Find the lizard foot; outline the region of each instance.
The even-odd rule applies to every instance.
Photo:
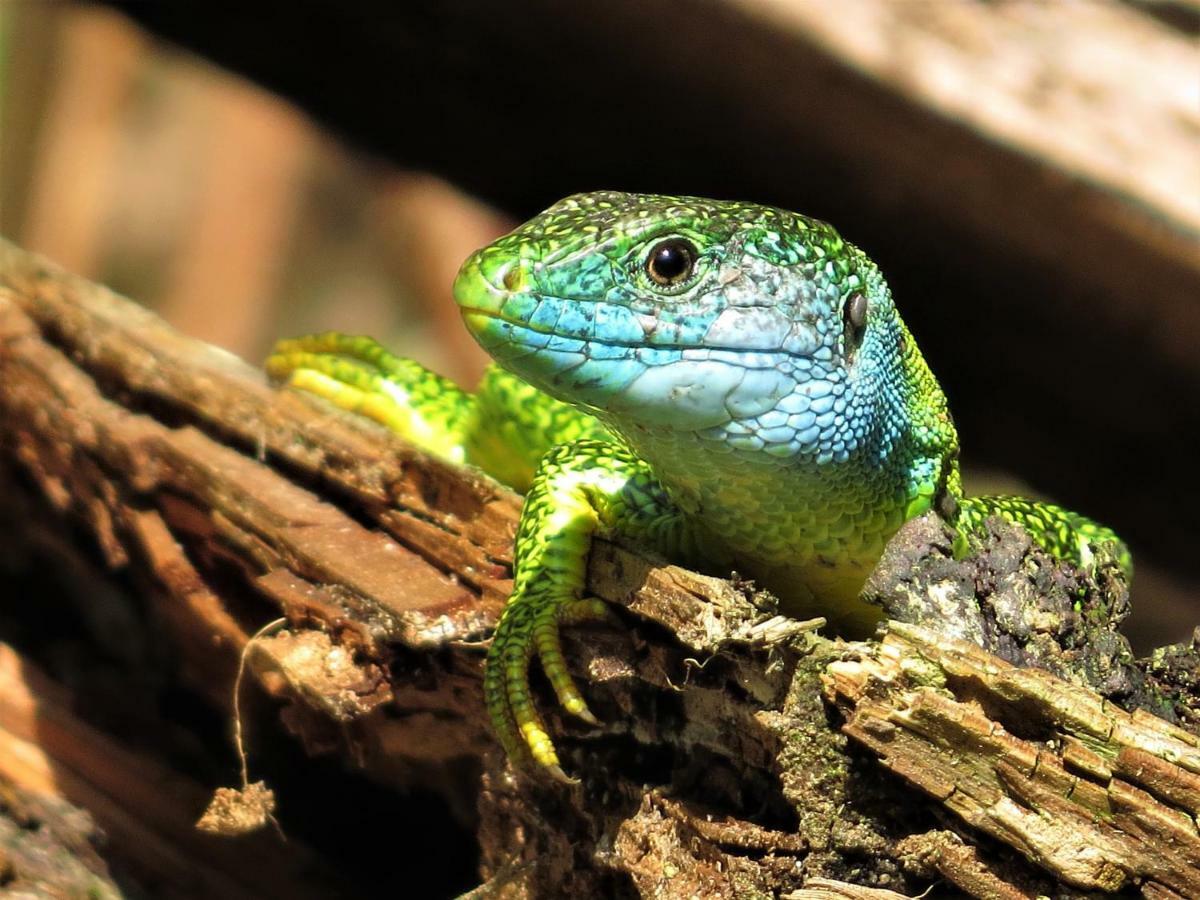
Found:
[[[270,376],[302,391],[323,398],[338,407],[372,419],[421,446],[424,450],[454,462],[463,462],[462,432],[465,423],[473,413],[474,401],[453,383],[413,361],[395,356],[372,338],[327,332],[277,342],[264,367]]]
[[[573,782],[562,771],[556,750],[543,721],[535,706],[529,682],[529,665],[532,657],[537,655],[563,709],[590,724],[598,724],[567,670],[561,647],[559,629],[561,624],[606,618],[612,615],[602,601],[594,599],[561,599],[535,589],[511,598],[497,627],[487,658],[484,680],[485,701],[494,728],[508,756],[518,765],[531,762],[559,780]]]

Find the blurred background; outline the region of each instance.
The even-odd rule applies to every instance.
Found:
[[[475,377],[483,359],[458,325],[448,288],[459,263],[471,250],[512,226],[507,218],[429,175],[404,169],[353,149],[324,131],[297,107],[173,45],[157,41],[128,18],[104,7],[62,3],[0,2],[0,105],[0,232],[78,273],[108,284],[161,313],[184,331],[258,361],[280,335],[336,328],[370,334],[467,382]]]
[[[1138,650],[1187,638],[1200,619],[1200,24],[1199,0],[1057,3],[968,0],[616,0],[602,5],[461,0],[405,4],[319,0],[217,5],[119,0],[103,4],[0,0],[0,234],[152,307],[184,331],[259,362],[277,337],[327,329],[366,333],[466,384],[475,380],[484,359],[459,326],[448,286],[467,253],[567,193],[603,188],[738,198],[784,206],[830,221],[880,263],[909,324],[952,401],[972,486],[1045,495],[1110,523],[1132,542],[1138,569],[1129,634]]]

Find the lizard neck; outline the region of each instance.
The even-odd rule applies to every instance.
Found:
[[[850,608],[891,535],[908,519],[931,508],[943,494],[959,494],[957,436],[941,390],[904,325],[898,319],[887,364],[867,360],[842,383],[826,379],[816,391],[803,384],[767,413],[694,432],[610,420],[606,421],[651,466],[673,500],[688,518],[733,552],[740,570],[780,595],[790,613],[802,614],[806,605],[828,611],[831,602]],[[789,429],[801,436],[787,441]],[[835,427],[841,416],[846,427]]]

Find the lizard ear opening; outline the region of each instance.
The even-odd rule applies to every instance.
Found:
[[[851,358],[861,342],[866,325],[869,308],[869,302],[865,294],[856,291],[848,297],[844,306],[845,332],[845,345],[847,359]]]

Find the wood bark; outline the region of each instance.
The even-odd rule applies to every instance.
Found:
[[[966,641],[894,621],[876,641],[848,643],[819,635],[820,623],[784,620],[752,585],[693,573],[603,541],[592,550],[588,589],[617,606],[623,626],[573,629],[566,650],[604,725],[596,729],[563,720],[538,690],[577,786],[564,786],[507,770],[485,724],[479,685],[484,642],[506,595],[519,498],[483,476],[429,459],[382,429],[265,381],[258,369],[178,333],[135,304],[0,243],[0,474],[7,525],[14,537],[128,576],[189,683],[220,706],[229,704],[233,668],[251,633],[281,614],[288,625],[250,647],[249,669],[283,705],[284,721],[312,752],[335,752],[388,786],[430,786],[477,827],[485,881],[476,896],[552,895],[877,897],[918,892],[938,878],[971,896],[1003,898],[1125,891],[1159,899],[1200,895],[1200,737],[1143,711],[1126,712],[1076,680],[1013,665]],[[1195,710],[1196,671],[1188,662],[1170,685],[1177,708]]]
[[[331,872],[316,870],[314,854],[305,848],[280,845],[269,832],[255,835],[237,845],[194,829],[195,818],[206,802],[204,789],[147,754],[131,751],[73,713],[71,695],[10,647],[0,643],[0,870],[6,892],[29,892],[26,896],[118,898],[123,895],[108,869],[132,869],[144,884],[159,885],[155,895],[169,898],[204,896],[246,899],[275,895],[313,898],[328,896],[338,885]],[[118,850],[117,864],[106,862],[112,847]]]

